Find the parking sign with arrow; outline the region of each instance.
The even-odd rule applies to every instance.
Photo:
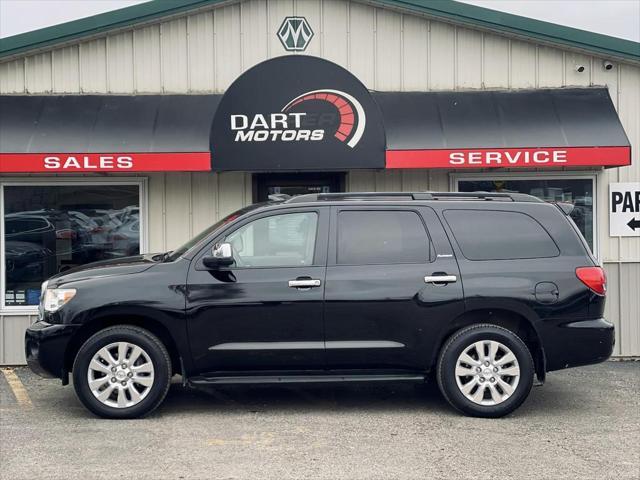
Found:
[[[609,208],[609,214],[610,236],[640,236],[640,182],[628,182],[624,183],[610,183]]]

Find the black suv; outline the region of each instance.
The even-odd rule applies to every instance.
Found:
[[[29,366],[40,374],[57,377],[66,385],[71,371],[77,395],[88,409],[103,417],[130,418],[150,413],[165,399],[172,375],[180,374],[185,384],[197,386],[231,383],[256,383],[424,380],[434,375],[448,403],[468,415],[497,418],[516,409],[528,397],[535,373],[541,382],[549,371],[604,361],[610,356],[614,342],[614,326],[603,319],[606,278],[569,215],[572,205],[546,203],[528,195],[489,193],[422,193],[359,193],[306,195],[254,205],[233,213],[173,252],[98,262],[55,276],[43,284],[39,321],[28,328],[25,347]]]

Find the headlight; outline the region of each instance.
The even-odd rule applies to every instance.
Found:
[[[43,305],[44,311],[52,313],[58,310],[75,296],[76,292],[76,289],[57,289],[46,289],[44,295],[43,301]]]

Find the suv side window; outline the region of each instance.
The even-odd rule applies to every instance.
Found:
[[[314,256],[318,219],[318,215],[314,212],[305,212],[276,215],[257,219],[241,227],[227,236],[225,241],[231,244],[237,267],[288,267],[312,265]]]
[[[558,256],[560,252],[557,246],[546,230],[532,217],[521,212],[489,210],[456,210],[445,210],[444,215],[463,254],[468,260],[497,260],[545,258]]]
[[[389,264],[408,263],[425,263],[429,262],[430,241],[421,218],[416,212],[394,210],[380,211],[345,210],[338,213],[337,251],[337,263],[343,265]]]

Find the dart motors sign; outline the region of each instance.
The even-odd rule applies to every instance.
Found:
[[[284,56],[262,63],[247,71],[234,82],[222,98],[215,115],[211,134],[212,170],[276,171],[333,170],[360,168],[385,168],[385,136],[380,112],[370,93],[358,79],[340,66],[319,58],[306,56]]]

